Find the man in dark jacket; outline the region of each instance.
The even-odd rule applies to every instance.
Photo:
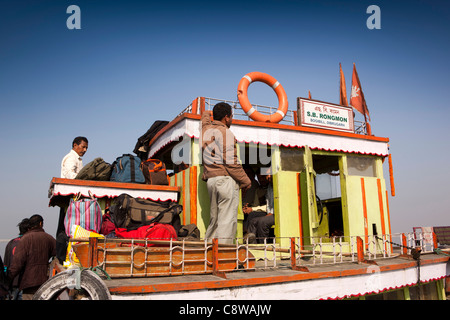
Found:
[[[0,300],[4,300],[7,298],[8,294],[8,282],[4,273],[4,266],[3,261],[1,255],[0,257]]]
[[[18,224],[19,230],[19,236],[9,241],[5,249],[4,262],[5,270],[8,271],[12,263],[16,247],[19,242],[24,234],[28,231],[29,225],[29,218],[25,218]],[[10,300],[22,300],[22,294],[19,290],[19,276],[16,276],[11,285],[10,292]]]
[[[56,240],[50,235],[45,232],[43,228],[43,218],[39,215],[33,215],[29,221],[29,230],[21,239],[16,247],[14,258],[9,270],[9,277],[11,280],[20,274],[19,286],[19,290],[23,290],[22,300],[31,300],[34,294],[38,289],[48,278],[48,268],[50,258],[56,255]]]

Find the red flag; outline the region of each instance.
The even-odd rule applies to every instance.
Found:
[[[344,75],[341,67],[341,63],[339,64],[340,70],[340,105],[347,106],[348,106],[348,102],[347,97],[346,87]]]
[[[370,122],[370,117],[369,113],[364,96],[356,69],[355,64],[353,66],[352,84],[352,88],[350,101],[350,105],[366,117],[367,116]]]

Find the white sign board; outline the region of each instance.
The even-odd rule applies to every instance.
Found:
[[[302,126],[306,126],[326,129],[342,131],[354,133],[353,111],[351,107],[346,107],[327,103],[300,98],[298,98],[298,102],[300,115],[300,121]]]

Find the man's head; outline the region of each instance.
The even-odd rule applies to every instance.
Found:
[[[41,227],[42,229],[44,220],[42,216],[38,214],[34,214],[36,215],[31,216],[29,220],[29,230],[38,228]]]
[[[222,102],[220,102],[215,105],[213,109],[213,119],[217,121],[219,121],[223,123],[228,127],[232,126],[231,125],[232,119],[232,108],[229,104]]]
[[[28,231],[29,227],[29,220],[28,218],[24,218],[18,225],[19,229],[19,234],[22,235],[26,233]]]
[[[257,175],[258,179],[259,182],[262,187],[266,187],[268,184],[272,182],[272,172],[270,167],[261,167]]]
[[[72,145],[72,149],[81,157],[85,154],[88,148],[88,142],[87,138],[79,136],[74,139]]]

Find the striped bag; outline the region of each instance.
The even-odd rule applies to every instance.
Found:
[[[72,225],[77,225],[89,231],[99,233],[102,223],[102,212],[100,206],[95,198],[91,194],[91,198],[79,199],[79,194],[75,199],[71,199],[65,216],[64,223],[66,233],[69,237],[73,237],[72,230]]]

